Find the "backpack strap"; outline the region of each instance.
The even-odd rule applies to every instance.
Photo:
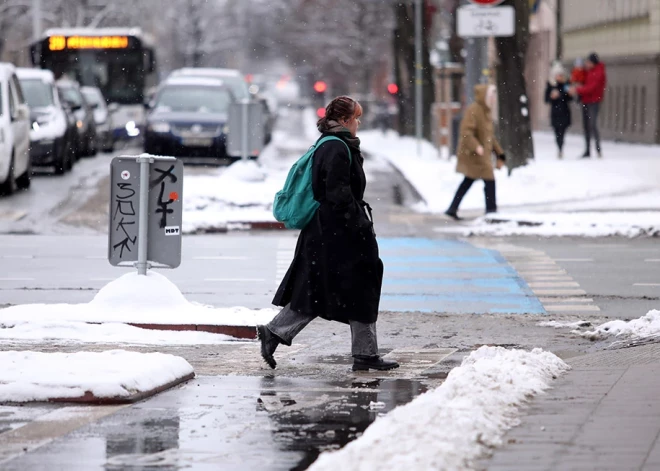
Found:
[[[350,149],[346,142],[339,138],[340,137],[332,136],[327,136],[320,139],[315,143],[313,147],[316,149],[317,148],[322,144],[329,141],[334,140],[336,140],[342,142],[345,146],[348,152],[349,158],[349,162],[352,163],[352,154]]]

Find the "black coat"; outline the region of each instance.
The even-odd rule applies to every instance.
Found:
[[[550,109],[551,125],[555,128],[567,128],[571,126],[571,111],[569,105],[573,98],[567,92],[568,84],[557,83],[553,85],[548,82],[545,93],[545,102],[551,105]],[[560,96],[554,100],[550,96],[553,90],[556,90],[560,92]]]
[[[340,141],[330,141],[321,145],[314,154],[312,183],[315,199],[321,204],[314,218],[300,234],[293,261],[274,298],[273,304],[283,307],[290,303],[292,309],[306,314],[346,323],[351,320],[367,323],[377,322],[383,274],[383,265],[381,261],[372,222],[367,215],[363,198],[366,186],[366,178],[363,168],[363,158],[357,148],[351,146],[352,160],[350,164],[346,146]]]

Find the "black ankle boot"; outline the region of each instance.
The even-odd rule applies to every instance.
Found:
[[[374,356],[372,357],[355,357],[354,360],[353,371],[367,371],[370,369],[382,371],[394,369],[399,367],[399,365],[396,361],[386,360],[379,356]]]
[[[446,215],[453,219],[457,221],[461,221],[462,219],[462,218],[458,216],[456,212],[449,210],[448,209],[445,213],[445,215]]]
[[[261,355],[265,362],[273,369],[275,369],[277,365],[273,355],[280,342],[278,338],[273,334],[270,331],[266,326],[258,325],[257,330],[258,337],[261,343]]]

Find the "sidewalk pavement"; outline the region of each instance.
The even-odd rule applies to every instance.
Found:
[[[504,438],[504,445],[496,450],[492,457],[478,464],[477,468],[491,471],[582,470],[660,470],[660,343],[615,350],[607,350],[565,360],[574,368],[555,382],[552,390],[532,400],[520,426],[513,428]]]

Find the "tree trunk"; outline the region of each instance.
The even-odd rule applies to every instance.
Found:
[[[533,159],[534,155],[528,99],[524,74],[526,53],[529,40],[529,0],[506,0],[504,4],[514,6],[516,16],[516,34],[512,37],[502,37],[496,38],[497,54],[498,52],[497,76],[499,111],[499,120],[500,140],[506,154],[509,172],[518,167],[526,165],[528,159]]]
[[[404,135],[415,135],[415,34],[414,11],[414,6],[406,3],[400,3],[395,6],[396,27],[394,33],[394,69],[396,81],[399,91],[397,96],[399,108],[399,132]],[[427,20],[423,25],[422,31],[423,105],[423,130],[425,138],[431,139],[432,129],[431,109],[434,101],[435,91],[433,76],[433,69],[430,63],[429,44],[430,26]],[[426,1],[422,7],[426,8]]]

